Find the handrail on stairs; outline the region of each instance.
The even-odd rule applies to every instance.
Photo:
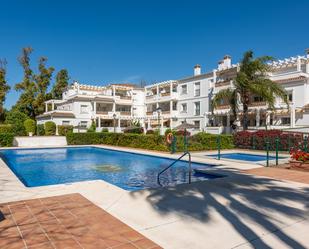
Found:
[[[179,161],[185,156],[188,155],[189,157],[189,162],[188,160],[189,166],[189,177],[188,182],[190,185],[191,181],[191,175],[192,171],[191,164],[191,156],[190,152],[186,151],[187,152],[183,152],[185,153],[183,154],[177,159],[173,162],[167,167],[158,173],[157,178],[157,183],[161,186],[163,186],[160,181],[160,175],[170,168]]]

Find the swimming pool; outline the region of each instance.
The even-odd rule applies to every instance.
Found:
[[[254,162],[265,161],[267,160],[266,155],[262,155],[245,153],[223,153],[219,156],[223,159],[228,159],[237,160]],[[216,158],[218,158],[218,154],[210,154],[208,155],[205,156]],[[277,157],[271,156],[269,156],[269,160],[275,160],[276,158]],[[284,159],[284,157],[278,157],[278,159]]]
[[[105,149],[94,147],[73,147],[71,148],[24,149],[0,150],[0,156],[6,162],[9,167],[22,182],[26,187],[33,187],[76,182],[101,179],[122,188],[126,190],[136,190],[155,187],[158,187],[157,180],[157,174],[168,165],[174,161],[166,158]],[[188,164],[184,161],[179,161],[161,176],[161,182],[165,185],[172,185],[188,182]],[[204,174],[192,170],[192,181],[207,180],[220,177],[218,175]],[[199,168],[206,168],[212,165],[192,163],[192,169]]]

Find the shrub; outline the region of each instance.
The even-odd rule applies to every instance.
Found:
[[[66,136],[67,133],[72,132],[73,132],[73,126],[71,125],[58,125],[58,135],[62,136]]]
[[[179,136],[184,136],[185,132],[184,130],[178,130],[177,132],[176,130],[176,135]],[[190,136],[192,134],[190,132],[186,130],[186,136]]]
[[[24,122],[24,126],[27,133],[29,136],[29,133],[35,134],[36,128],[36,122],[32,119],[26,119]]]
[[[165,136],[161,136],[153,134],[144,135],[144,134],[116,133],[100,133],[71,133],[67,134],[67,141],[69,145],[79,145],[100,144],[120,146],[153,150],[164,151],[168,151],[170,146],[166,143]],[[195,151],[200,150],[208,150],[217,148],[217,135],[213,135],[205,133],[200,133],[196,135],[188,138],[189,146],[188,145],[189,150]],[[221,135],[221,149],[228,149],[233,148],[233,137],[230,135]],[[177,136],[177,151],[184,151],[184,141],[182,136]]]
[[[147,130],[146,132],[147,136],[149,134],[154,134],[154,130]]]
[[[52,121],[47,121],[45,124],[45,135],[55,135],[56,133],[56,124]]]
[[[173,130],[169,128],[165,130],[165,136],[167,136],[167,134],[172,133],[174,135],[176,135],[176,130]]]
[[[236,147],[241,148],[247,149],[251,149],[266,150],[266,142],[269,142],[269,150],[276,150],[276,139],[279,138],[279,150],[287,151],[294,147],[303,147],[304,143],[303,134],[301,133],[284,132],[280,130],[261,130],[254,132],[244,131],[238,132],[234,134],[234,139]]]
[[[101,132],[106,133],[110,132],[109,131],[108,128],[103,128],[101,131]]]
[[[91,124],[92,125],[88,128],[87,132],[96,132],[96,124],[93,120]]]
[[[10,124],[1,124],[0,127],[0,133],[12,133],[13,132],[12,125]]]
[[[44,136],[45,135],[45,131],[44,124],[38,124],[37,127],[37,135],[40,136]]]
[[[131,128],[128,128],[124,130],[124,133],[140,134],[143,134],[144,130],[142,127],[135,127]]]
[[[26,114],[17,110],[12,110],[6,114],[6,118],[5,123],[7,124],[11,124],[13,133],[18,136],[22,136],[27,135],[24,125],[24,121],[29,118],[28,117]]]
[[[291,158],[297,161],[306,162],[308,162],[309,160],[309,153],[299,150],[293,150],[289,153],[291,154]]]
[[[13,146],[13,144],[14,134],[12,133],[0,133],[0,146],[3,147],[8,147]]]

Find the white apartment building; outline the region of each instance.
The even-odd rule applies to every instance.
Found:
[[[195,132],[203,130],[212,133],[229,133],[232,125],[235,121],[229,105],[223,101],[212,113],[211,100],[216,93],[222,89],[232,87],[239,68],[239,64],[232,64],[231,56],[225,56],[218,64],[217,68],[208,73],[202,73],[199,65],[195,66],[192,76],[177,80],[170,80],[149,85],[144,88],[138,88],[130,84],[114,84],[106,86],[99,86],[83,85],[76,82],[63,94],[63,100],[50,100],[46,102],[46,112],[37,118],[40,124],[52,119],[57,125],[66,124],[73,125],[76,129],[83,130],[90,126],[92,121],[96,122],[98,132],[103,128],[114,129],[119,132],[126,128],[134,120],[139,120],[145,130],[160,128],[161,135],[166,128],[173,128],[185,121],[195,125]],[[279,99],[275,101],[275,110],[270,110],[264,101],[258,96],[251,96],[251,102],[249,108],[249,123],[251,129],[258,129],[271,128],[280,129],[309,127],[309,49],[304,56],[296,56],[282,60],[274,61],[271,65],[272,70],[269,74],[270,79],[281,85],[288,92],[289,107]],[[241,123],[241,112],[238,117]]]
[[[136,87],[130,84],[113,84],[106,86],[96,86],[80,84],[75,82],[63,93],[62,100],[55,100],[53,99],[45,102],[46,108],[45,112],[41,115],[37,117],[38,124],[42,124],[50,120],[56,123],[56,125],[73,125],[77,131],[84,131],[91,126],[92,122],[96,122],[98,132],[104,128],[111,130],[115,129],[117,133],[120,132],[124,129],[129,126],[132,120],[140,120],[143,124],[144,110],[144,103],[145,95],[144,90]]]

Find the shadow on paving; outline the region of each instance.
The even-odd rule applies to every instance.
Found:
[[[252,221],[263,229],[267,233],[271,233],[289,247],[294,248],[307,248],[286,234],[275,224],[273,216],[274,213],[299,220],[308,219],[309,215],[309,187],[290,188],[274,179],[253,176],[229,171],[229,176],[220,179],[203,182],[195,182],[190,185],[184,184],[173,187],[144,190],[149,192],[147,199],[154,209],[162,214],[175,213],[206,223],[211,221],[211,210],[214,209],[227,221],[231,224],[236,231],[252,245],[254,241],[259,239],[259,235],[255,232],[253,228],[243,222],[243,218]],[[272,248],[261,239],[258,243],[260,248]],[[136,197],[144,191],[131,192],[131,197]],[[228,173],[223,170],[215,170],[219,173]],[[294,206],[290,205],[292,201],[298,204]],[[296,206],[302,205],[302,209]]]

